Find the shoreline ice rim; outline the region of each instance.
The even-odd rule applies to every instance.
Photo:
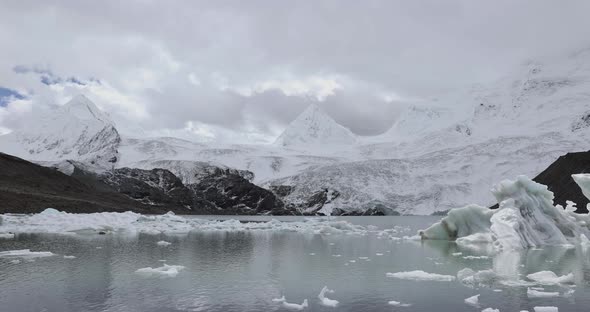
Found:
[[[104,232],[112,232],[132,234],[187,234],[191,232],[208,231],[212,232],[219,231],[229,232],[244,231],[273,231],[292,232],[305,234],[348,235],[366,235],[372,232],[381,232],[369,226],[356,225],[344,220],[336,220],[329,218],[309,218],[299,221],[281,221],[274,219],[264,222],[250,222],[242,223],[239,219],[213,220],[191,217],[189,218],[177,215],[171,212],[163,215],[144,215],[132,212],[107,212],[79,214],[63,212],[52,208],[48,208],[40,213],[28,215],[22,214],[5,214],[0,216],[3,221],[0,225],[0,233],[10,233],[14,234],[35,233],[62,234],[69,235]],[[385,230],[386,234],[391,234],[393,230],[399,233],[410,230],[396,226],[394,229]]]

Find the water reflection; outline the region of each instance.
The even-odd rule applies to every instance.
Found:
[[[486,246],[459,246],[451,242],[433,241],[397,241],[371,234],[365,236],[349,235],[319,235],[284,232],[197,232],[181,235],[22,235],[13,240],[0,240],[0,251],[22,249],[55,252],[58,256],[14,264],[0,257],[0,306],[2,311],[285,311],[270,300],[285,295],[289,302],[300,302],[308,298],[311,311],[333,311],[318,304],[317,295],[325,284],[336,291],[329,297],[341,301],[337,311],[475,311],[462,300],[479,293],[483,309],[489,306],[505,311],[533,310],[534,305],[559,305],[559,311],[584,311],[590,302],[587,282],[590,276],[588,252],[580,248],[545,248],[495,254]],[[525,286],[507,286],[505,281],[526,281],[526,274],[548,269],[562,276],[573,271],[577,280],[576,294],[571,298],[528,299]],[[478,271],[491,269],[501,277],[489,284],[469,287],[458,282],[421,282],[400,280],[384,277],[387,272],[422,270],[433,273],[454,275],[465,267]],[[358,222],[375,225],[379,229],[390,228],[396,225],[410,226],[413,232],[433,222],[427,219],[422,222],[415,218],[361,218]],[[164,263],[187,267],[177,276],[169,279],[145,278],[134,274],[135,270],[145,267],[159,267]],[[412,303],[411,307],[397,308],[386,305],[391,300]],[[162,247],[155,244],[161,240],[172,242],[170,246]],[[552,286],[545,289],[565,292],[558,286]],[[76,259],[64,259],[62,255],[75,255]]]

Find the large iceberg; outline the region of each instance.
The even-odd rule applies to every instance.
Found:
[[[570,209],[566,209],[553,203],[554,194],[543,185],[535,182],[525,176],[519,176],[515,181],[505,180],[496,185],[491,191],[499,203],[499,208],[494,210],[476,205],[472,205],[451,210],[447,216],[427,229],[419,232],[422,239],[447,240],[456,240],[458,244],[492,243],[496,250],[518,249],[546,245],[570,245],[579,241],[590,234],[588,223],[589,215],[576,214]],[[590,174],[579,174],[573,176],[585,195],[590,198]]]

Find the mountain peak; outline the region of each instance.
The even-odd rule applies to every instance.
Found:
[[[107,114],[98,108],[92,101],[82,94],[78,94],[65,104],[61,108],[62,112],[66,113],[68,115],[72,115],[82,120],[95,119],[100,121],[104,123],[112,123],[110,119]]]
[[[356,136],[348,129],[339,124],[321,109],[316,103],[310,105],[295,119],[289,125],[273,144],[282,146],[335,145],[341,145],[352,144],[356,142]]]

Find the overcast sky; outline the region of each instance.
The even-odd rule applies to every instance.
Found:
[[[317,1],[148,1],[21,1],[2,1],[0,14],[0,132],[15,128],[31,109],[64,103],[74,94],[83,93],[111,115],[123,132],[150,135],[174,135],[230,142],[271,142],[309,103],[316,102],[336,120],[362,136],[386,131],[405,103],[469,85],[476,82],[485,83],[499,78],[524,61],[569,51],[590,44],[590,1],[476,1],[472,0],[456,1]]]

